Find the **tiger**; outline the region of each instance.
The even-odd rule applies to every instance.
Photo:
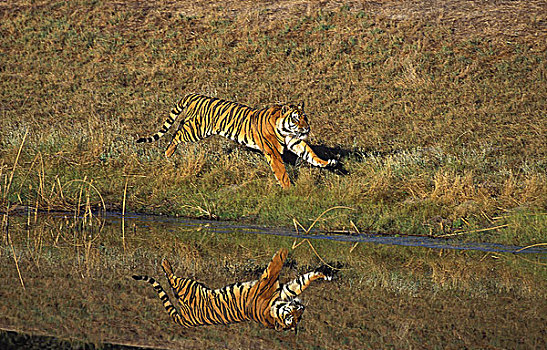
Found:
[[[313,281],[318,279],[331,280],[335,271],[327,265],[322,266],[282,285],[279,282],[279,275],[288,254],[288,250],[284,248],[277,252],[261,275],[259,279],[240,283],[234,283],[218,289],[210,289],[203,284],[192,279],[176,277],[168,260],[164,259],[162,263],[162,267],[179,305],[179,310],[171,303],[168,295],[159,283],[151,277],[132,275],[133,279],[147,282],[152,285],[162,302],[165,309],[175,323],[185,328],[206,325],[224,325],[252,320],[268,328],[279,331],[293,330],[297,333],[297,328],[306,307],[298,297]]]
[[[136,143],[155,142],[166,133],[184,111],[184,117],[165,152],[166,157],[171,157],[180,143],[195,142],[213,135],[221,135],[263,153],[279,184],[286,189],[290,187],[290,181],[282,158],[285,148],[296,154],[300,158],[317,167],[335,167],[339,161],[335,159],[322,160],[316,154],[306,142],[310,131],[310,127],[303,103],[297,105],[291,104],[277,104],[261,109],[255,109],[239,103],[192,93],[180,99],[172,109],[160,130],[152,136],[139,138]]]

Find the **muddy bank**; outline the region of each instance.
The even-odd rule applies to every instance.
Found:
[[[0,330],[0,348],[4,350],[14,350],[18,349],[35,350],[53,349],[60,350],[93,350],[97,349],[108,350],[139,350],[152,349],[125,345],[104,343],[102,344],[96,344],[77,341],[72,341],[62,340],[54,337],[39,335],[34,335],[12,331]]]

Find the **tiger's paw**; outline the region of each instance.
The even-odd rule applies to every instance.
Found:
[[[327,167],[336,167],[338,164],[339,163],[337,159],[329,159],[327,162]]]
[[[170,277],[168,276],[173,274],[172,267],[170,263],[167,259],[163,259],[162,262],[162,267],[164,271],[164,272],[166,275],[168,279]]]
[[[321,266],[315,270],[315,272],[322,275],[324,280],[329,281],[331,281],[334,276],[337,272],[339,268],[327,265],[323,265]]]

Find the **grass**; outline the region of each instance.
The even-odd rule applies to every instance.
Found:
[[[30,212],[28,216],[11,216],[9,232],[26,288],[20,285],[11,247],[3,241],[0,246],[0,273],[5,285],[0,291],[0,328],[49,335],[75,342],[103,343],[110,342],[164,348],[257,348],[280,349],[290,347],[301,349],[318,348],[371,348],[458,347],[543,348],[544,312],[546,305],[546,270],[541,256],[527,256],[525,260],[518,255],[433,250],[421,248],[398,248],[382,245],[313,241],[313,247],[304,243],[291,250],[287,265],[282,271],[281,280],[285,281],[319,266],[321,262],[315,253],[328,262],[342,267],[334,281],[315,283],[301,295],[308,306],[297,337],[292,333],[279,333],[249,322],[237,325],[202,327],[184,330],[173,324],[150,286],[132,281],[132,274],[149,274],[165,285],[160,266],[162,256],[170,259],[177,274],[194,278],[211,287],[257,278],[278,248],[295,246],[292,238],[237,232],[215,233],[205,225],[188,227],[172,221],[156,221],[125,218],[126,233],[123,240],[120,221],[105,221],[101,218],[74,218],[70,216],[36,215]]]
[[[427,8],[398,1],[373,8],[365,5],[317,4],[291,0],[274,5],[260,3],[252,9],[236,2],[226,5],[192,2],[117,5],[98,1],[45,2],[39,6],[24,0],[2,5],[0,89],[0,184],[3,193],[1,207],[36,206],[41,209],[71,209],[77,205],[78,187],[73,180],[84,180],[97,189],[88,199],[100,208],[100,193],[108,209],[121,210],[124,198],[127,211],[244,221],[288,227],[294,218],[311,221],[332,205],[349,206],[356,210],[326,218],[316,226],[328,230],[349,229],[351,220],[359,229],[388,233],[441,235],[463,232],[462,237],[529,245],[543,241],[547,203],[547,159],[545,115],[547,95],[544,17],[538,1],[518,1],[497,6],[486,4],[481,12],[464,1],[453,2],[453,9]],[[188,92],[199,92],[260,107],[279,101],[305,101],[312,125],[312,143],[323,157],[339,156],[348,174],[289,164],[294,187],[282,192],[262,156],[217,137],[180,148],[171,161],[162,156],[168,137],[155,145],[135,146],[137,136],[155,132],[176,100]],[[11,187],[7,180],[26,132],[27,136]],[[477,231],[511,222],[510,226],[490,231]],[[507,220],[492,222],[494,217],[503,217]]]

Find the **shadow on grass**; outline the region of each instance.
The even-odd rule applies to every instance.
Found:
[[[330,159],[336,159],[340,162],[334,167],[330,168],[326,168],[327,170],[343,176],[350,175],[350,172],[344,168],[343,159],[351,158],[360,161],[364,160],[363,152],[352,149],[346,149],[339,146],[335,147],[330,147],[323,145],[310,146],[320,158],[325,160]],[[298,167],[303,163],[303,160],[296,156],[293,152],[287,151],[282,156],[285,163]]]

